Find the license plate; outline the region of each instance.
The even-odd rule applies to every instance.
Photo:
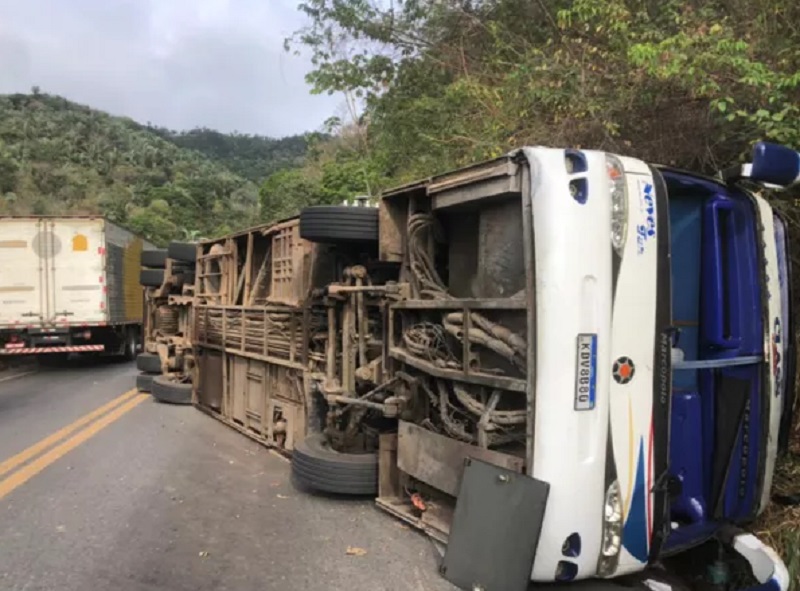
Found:
[[[578,334],[577,341],[576,384],[574,402],[574,407],[576,411],[592,410],[595,406],[596,389],[597,339],[597,334]]]
[[[23,343],[7,343],[5,346],[6,349],[19,349],[24,348],[25,344]]]

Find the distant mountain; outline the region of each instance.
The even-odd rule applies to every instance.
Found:
[[[176,238],[209,237],[253,224],[258,218],[258,184],[272,172],[302,163],[307,141],[299,136],[276,140],[255,136],[225,134],[205,129],[183,132],[175,132],[146,126],[124,117],[116,117],[52,94],[30,94],[0,95],[0,215],[19,214],[103,214],[160,244]]]
[[[234,173],[254,182],[261,183],[271,174],[281,169],[292,168],[302,165],[308,146],[310,135],[298,135],[277,139],[261,136],[236,133],[228,134],[205,128],[198,128],[190,131],[178,132],[156,127],[148,127],[156,134],[180,147],[197,151],[208,158],[225,166]],[[313,134],[319,138],[323,136]]]

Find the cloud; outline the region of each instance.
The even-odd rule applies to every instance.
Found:
[[[311,95],[303,77],[310,68],[309,60],[283,51],[283,40],[304,23],[294,0],[55,0],[0,0],[0,93],[28,92],[32,86],[112,113],[176,129],[204,126],[226,131],[263,134],[276,137],[316,129],[340,107],[340,98]]]

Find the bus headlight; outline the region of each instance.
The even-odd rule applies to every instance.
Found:
[[[605,496],[602,533],[601,548],[597,569],[597,575],[602,577],[609,576],[616,571],[622,539],[622,504],[619,483],[615,479],[608,488]]]
[[[624,172],[621,161],[616,157],[607,153],[606,159],[611,201],[611,243],[617,253],[620,257],[625,244],[627,233],[628,203]]]

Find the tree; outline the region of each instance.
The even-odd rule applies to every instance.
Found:
[[[347,92],[364,100],[372,157],[386,163],[385,174],[403,179],[498,154],[523,144],[586,146],[632,154],[652,160],[712,171],[739,158],[756,139],[767,138],[800,147],[800,131],[794,123],[800,103],[800,31],[791,24],[800,21],[800,6],[787,0],[698,4],[675,0],[647,4],[633,1],[555,0],[409,0],[387,3],[364,0],[308,0],[300,6],[311,22],[288,42],[311,50],[315,70],[307,77],[317,92]]]
[[[276,172],[266,179],[259,190],[260,202],[260,218],[265,221],[276,221],[296,214],[301,208],[314,203],[320,199],[321,193],[320,187],[304,170],[293,169]]]

